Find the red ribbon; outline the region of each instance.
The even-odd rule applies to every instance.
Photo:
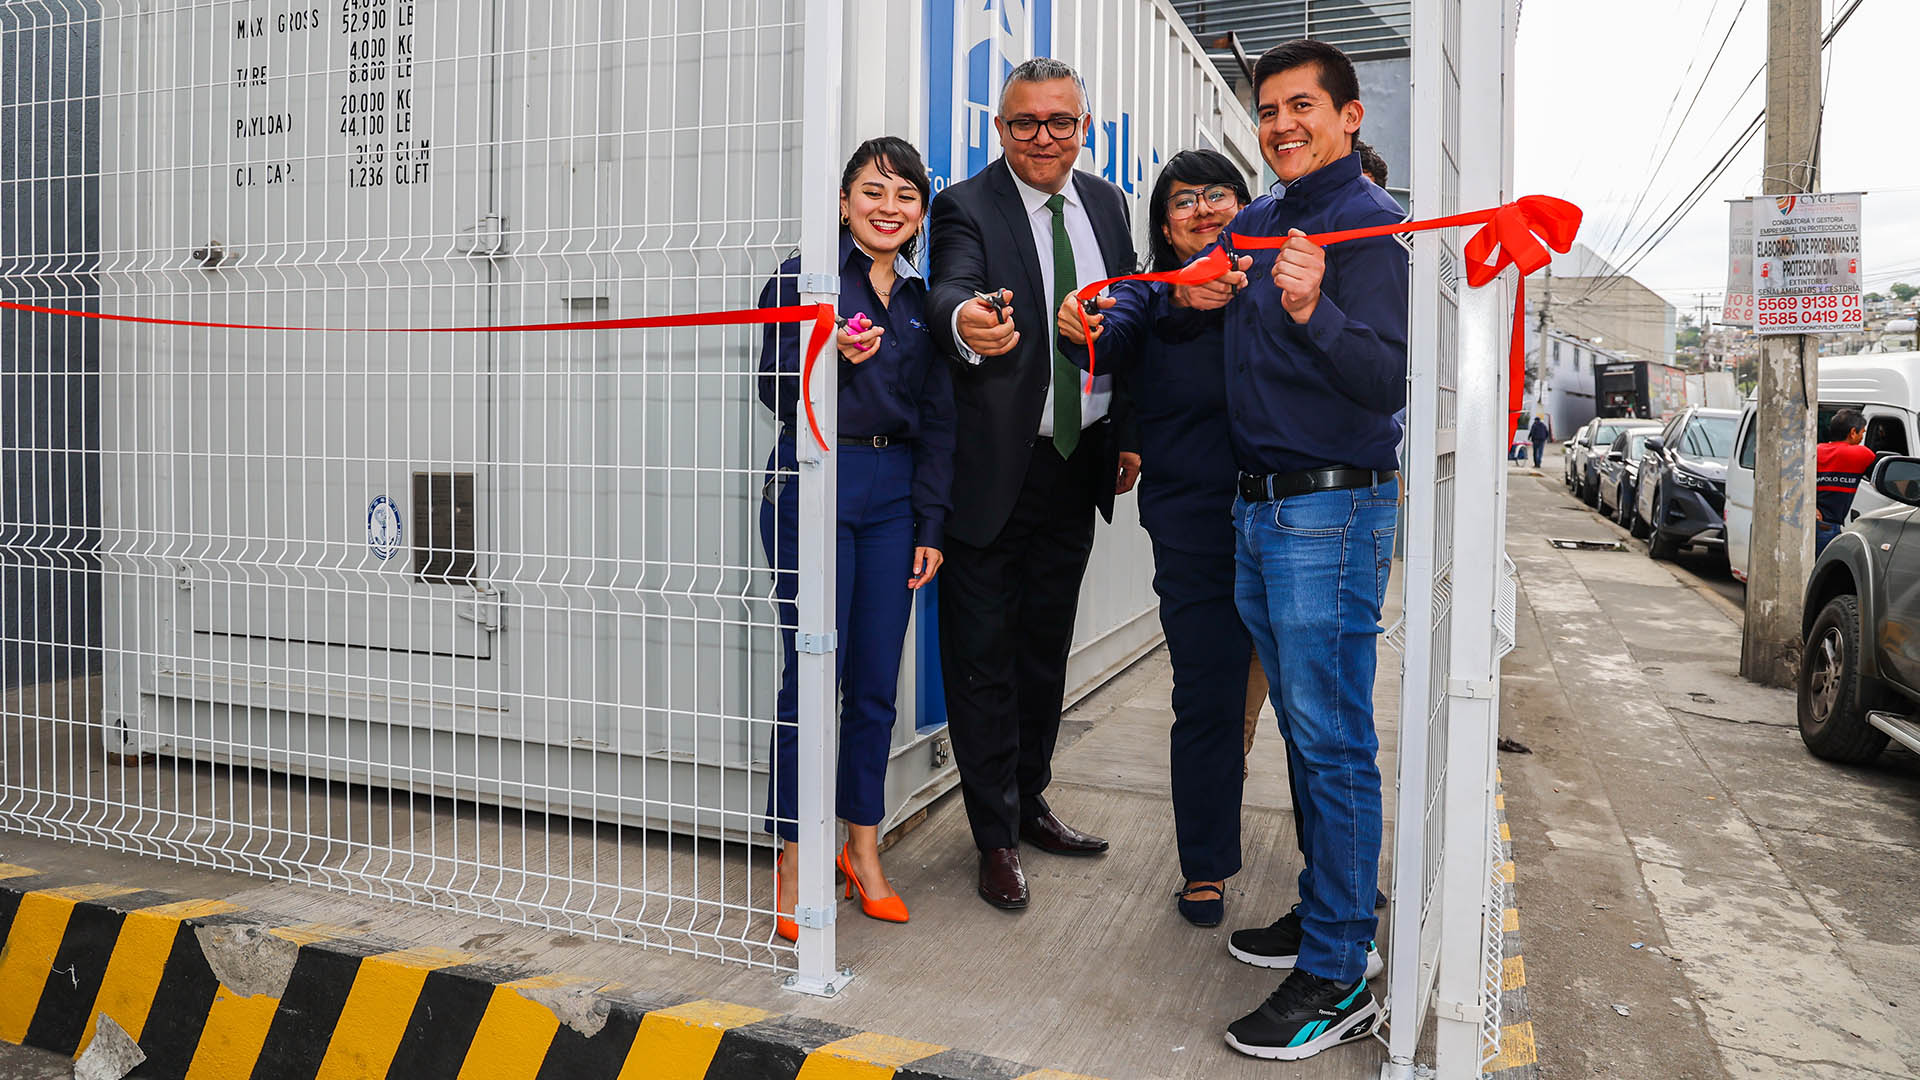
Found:
[[[1510,440],[1517,427],[1525,390],[1524,277],[1549,265],[1552,251],[1568,253],[1581,223],[1582,211],[1569,201],[1533,194],[1494,208],[1424,220],[1307,235],[1303,240],[1322,247],[1355,239],[1477,225],[1482,227],[1471,236],[1463,249],[1469,286],[1482,287],[1494,281],[1508,264],[1518,267],[1519,277],[1510,350]],[[1089,379],[1093,368],[1091,334],[1083,303],[1111,284],[1128,280],[1198,284],[1214,280],[1231,269],[1227,254],[1217,246],[1205,257],[1174,273],[1130,275],[1095,283],[1079,290],[1082,326],[1089,339]],[[1282,248],[1292,237],[1249,236],[1231,233],[1230,242],[1235,250],[1266,250]],[[1175,280],[1200,267],[1192,277]]]
[[[658,316],[492,326],[409,327],[317,327],[247,324],[148,317],[59,308],[0,300],[0,309],[67,317],[152,325],[289,332],[449,334],[639,329],[675,327],[769,324],[811,320],[813,324],[803,364],[801,398],[811,432],[824,453],[829,450],[808,394],[815,362],[835,327],[835,309],[830,303]]]

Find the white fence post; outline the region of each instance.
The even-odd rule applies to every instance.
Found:
[[[1478,1078],[1498,1045],[1498,983],[1487,986],[1487,906],[1491,902],[1493,769],[1498,726],[1498,598],[1504,572],[1504,504],[1502,493],[1508,437],[1508,332],[1512,324],[1513,287],[1507,276],[1486,287],[1462,290],[1459,306],[1459,423],[1462,436],[1456,452],[1454,596],[1459,617],[1453,621],[1448,693],[1451,698],[1445,800],[1446,857],[1442,869],[1443,922],[1436,1000],[1436,1069],[1443,1080]],[[1460,99],[1460,198],[1467,208],[1494,206],[1505,198],[1506,120],[1503,78],[1507,0],[1461,0],[1459,47]]]
[[[1409,387],[1403,475],[1407,496],[1402,620],[1397,630],[1404,642],[1388,962],[1389,1056],[1382,1075],[1390,1080],[1411,1079],[1436,973],[1444,908],[1437,888],[1445,847],[1446,738],[1451,700],[1447,694],[1453,594],[1457,342],[1453,335],[1460,241],[1449,231],[1414,234],[1409,305]],[[1417,0],[1413,7],[1411,210],[1417,219],[1458,212],[1458,58],[1449,44],[1457,33],[1459,0]]]
[[[835,788],[838,735],[836,576],[837,485],[830,452],[812,442],[807,432],[796,430],[799,481],[798,682],[797,829],[801,855],[796,920],[799,926],[797,973],[787,981],[788,988],[811,994],[834,995],[850,976],[836,965],[834,920]],[[805,9],[801,168],[801,302],[834,303],[838,292],[838,184],[841,150],[841,103],[844,0],[806,0]],[[802,394],[811,401],[830,448],[837,432],[837,355],[830,342]]]

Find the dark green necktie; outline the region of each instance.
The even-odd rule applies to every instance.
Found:
[[[1070,457],[1077,446],[1081,432],[1080,371],[1058,348],[1056,335],[1050,335],[1056,342],[1053,357],[1053,440],[1056,451],[1064,458]],[[1068,295],[1077,290],[1077,266],[1066,228],[1063,210],[1065,200],[1062,194],[1053,194],[1045,204],[1052,214],[1053,264],[1053,298],[1046,318],[1049,325]]]

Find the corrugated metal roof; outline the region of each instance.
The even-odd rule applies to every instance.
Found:
[[[1412,0],[1173,0],[1173,5],[1229,80],[1244,78],[1237,61],[1223,40],[1228,32],[1236,33],[1247,56],[1254,57],[1277,44],[1306,36],[1339,46],[1357,61],[1407,55],[1410,49]]]

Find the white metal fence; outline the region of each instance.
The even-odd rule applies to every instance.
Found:
[[[777,938],[762,814],[782,623],[756,522],[774,421],[754,397],[760,327],[453,335],[292,333],[117,324],[6,312],[9,496],[4,541],[8,652],[0,826],[785,968],[797,951]],[[341,3],[47,1],[3,5],[6,298],[170,319],[328,327],[517,324],[751,307],[771,271],[802,242],[812,270],[831,270],[839,148],[837,88],[806,85],[839,65],[838,4],[783,0],[628,4],[615,0],[347,0]],[[87,663],[55,667],[49,621],[80,609],[101,628],[100,678],[61,680]],[[831,548],[809,534],[801,622],[830,630]],[[803,874],[823,901],[831,878],[823,785],[802,783],[802,813],[818,830]],[[97,543],[53,543],[48,530],[85,516],[70,471],[98,491]],[[806,534],[831,533],[831,482],[802,467]],[[819,757],[823,695],[816,669],[806,725]],[[815,975],[832,969],[831,931],[812,927]],[[816,388],[831,433],[832,364]],[[94,381],[97,417],[73,411]]]

